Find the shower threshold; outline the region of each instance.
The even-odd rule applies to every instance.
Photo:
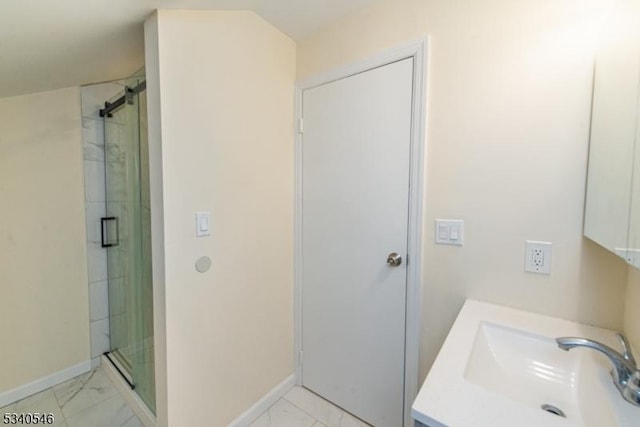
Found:
[[[140,397],[123,374],[121,369],[113,361],[116,357],[116,351],[103,353],[102,360],[102,366],[104,371],[132,409],[141,422],[144,427],[157,427],[156,422],[156,417],[154,413]]]
[[[115,350],[110,352],[106,352],[103,354],[105,357],[125,381],[129,386],[132,390],[136,388],[132,377],[129,372],[130,372],[129,364],[127,363],[125,358],[122,356],[118,350]]]

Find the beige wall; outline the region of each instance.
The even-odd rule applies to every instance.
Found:
[[[292,350],[293,210],[293,85],[295,77],[295,43],[252,12],[176,11],[161,10],[146,23],[147,51],[147,61],[152,189],[152,210],[162,209],[162,215],[154,214],[154,232],[163,220],[162,241],[154,240],[154,250],[164,251],[164,271],[154,271],[154,286],[163,288],[164,301],[156,299],[155,313],[167,334],[158,341],[157,355],[166,349],[166,362],[158,359],[159,393],[168,393],[167,414],[159,413],[159,425],[226,425],[293,372]],[[211,211],[212,237],[195,238],[195,211]],[[212,257],[212,269],[203,274],[196,272],[193,264],[201,256]]]
[[[384,0],[348,16],[297,44],[297,74],[299,79],[382,51],[407,41],[426,36],[430,37],[427,128],[426,203],[424,254],[424,290],[420,379],[424,378],[464,299],[469,297],[616,329],[623,327],[622,309],[627,267],[624,262],[582,237],[582,231],[594,44],[592,24],[610,4],[609,0],[514,1],[510,0],[472,1]],[[553,242],[553,262],[550,276],[523,272],[524,246],[526,239]],[[460,218],[465,220],[465,243],[464,247],[434,246],[433,223],[436,218]]]
[[[634,348],[636,358],[640,358],[640,334],[640,310],[637,308],[640,307],[640,270],[630,266],[629,271],[624,314],[624,332],[631,342],[631,343]]]
[[[80,94],[78,87],[0,99],[0,299],[2,306],[0,313],[0,360],[0,393],[7,391],[89,360],[89,329],[83,165],[81,130]]]

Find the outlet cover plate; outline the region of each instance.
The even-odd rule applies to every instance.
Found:
[[[532,241],[526,241],[525,252],[525,271],[542,274],[550,274],[552,250],[552,243],[548,242]]]

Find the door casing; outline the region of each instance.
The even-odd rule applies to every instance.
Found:
[[[295,88],[295,153],[294,258],[294,356],[296,384],[302,386],[302,311],[302,149],[302,95],[303,91],[404,59],[414,58],[411,130],[408,235],[405,343],[405,353],[404,426],[411,426],[411,405],[417,394],[418,386],[419,364],[420,316],[422,297],[422,231],[424,208],[425,175],[424,171],[426,148],[425,130],[426,114],[426,106],[428,38],[422,38],[383,52],[368,59],[359,61],[318,74],[297,82]]]

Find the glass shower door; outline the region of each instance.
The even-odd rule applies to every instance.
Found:
[[[145,78],[133,78],[126,81],[124,90],[109,101],[114,105],[120,100],[124,100],[121,106],[104,117],[105,129],[106,195],[106,216],[103,220],[104,243],[107,248],[111,352],[109,356],[136,392],[151,410],[155,412],[155,383],[154,379],[152,291],[148,148],[146,118],[146,92],[140,90]]]

